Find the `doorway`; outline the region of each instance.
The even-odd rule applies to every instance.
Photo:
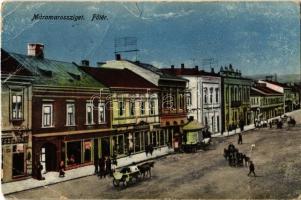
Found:
[[[101,157],[108,156],[110,156],[110,138],[108,137],[104,137],[102,138],[101,139]]]
[[[57,169],[57,157],[56,152],[57,154],[57,149],[55,145],[51,143],[46,143],[41,147],[40,160],[40,161],[43,166],[43,171],[47,171],[45,172],[52,171],[56,171]]]

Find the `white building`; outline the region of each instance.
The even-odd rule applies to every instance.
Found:
[[[213,133],[219,133],[221,130],[221,79],[217,73],[211,72],[206,72],[202,70],[198,70],[198,65],[194,68],[185,68],[183,63],[180,68],[175,68],[172,65],[171,68],[165,68],[161,71],[172,73],[171,74],[179,76],[189,80],[187,91],[188,91],[186,95],[187,99],[188,117],[192,116],[195,119],[199,122],[209,127],[209,131]]]

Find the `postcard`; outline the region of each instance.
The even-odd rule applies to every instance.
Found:
[[[300,106],[301,84],[300,35],[300,2],[295,1],[94,1],[4,1],[2,5],[1,42],[1,190],[4,199],[194,199],[301,199],[301,148],[301,111]]]

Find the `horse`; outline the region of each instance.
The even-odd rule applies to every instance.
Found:
[[[151,176],[151,168],[154,167],[154,163],[156,162],[146,162],[148,163],[143,163],[145,164],[139,165],[137,166],[140,171],[141,175],[143,175],[143,177],[144,179],[147,174],[150,178]]]

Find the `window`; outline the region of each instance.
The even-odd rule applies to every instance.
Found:
[[[73,104],[67,104],[66,107],[67,110],[66,123],[67,126],[71,126],[75,125],[75,105]]]
[[[207,88],[204,88],[204,100],[205,104],[207,104],[207,100],[208,90]]]
[[[219,89],[217,88],[215,89],[216,99],[216,103],[220,102],[219,101]]]
[[[179,97],[179,107],[180,109],[184,109],[184,94],[180,94]]]
[[[134,101],[130,101],[129,103],[130,115],[130,116],[134,116],[135,114],[135,102]]]
[[[22,96],[20,95],[13,95],[12,98],[12,119],[22,119]]]
[[[51,104],[43,104],[42,109],[42,116],[43,114],[42,121],[42,127],[52,127],[53,125],[53,105]]]
[[[98,106],[98,115],[99,117],[98,122],[101,123],[105,123],[105,104],[103,103],[99,103]]]
[[[141,115],[144,115],[145,113],[145,103],[146,102],[142,101],[140,103],[140,111]]]
[[[141,140],[140,136],[140,132],[135,132],[134,136],[135,135],[134,141],[135,145],[135,152],[137,152],[141,151],[141,143],[140,138]]]
[[[156,101],[152,100],[150,102],[150,115],[155,115],[155,102]]]
[[[217,124],[217,132],[221,131],[220,130],[220,126],[219,117],[218,115],[216,120]]]
[[[210,103],[214,102],[213,101],[213,88],[210,88]]]
[[[205,118],[205,123],[206,127],[208,125],[208,121],[206,116]]]
[[[119,101],[118,105],[119,104],[118,106],[119,108],[119,116],[123,116],[125,112],[125,108],[124,101]]]
[[[160,146],[166,145],[165,144],[165,139],[164,132],[162,129],[160,132],[160,138],[159,143],[160,141]]]
[[[93,117],[93,104],[91,103],[87,103],[86,106],[86,124],[91,125],[89,124],[94,124]]]
[[[226,87],[225,92],[226,92],[225,97],[226,98],[225,101],[227,104],[229,100],[229,91],[228,87]]]
[[[113,140],[112,138],[113,153],[116,153],[118,155],[123,155],[124,153],[124,146],[125,142],[124,140],[124,136],[123,134],[119,134],[121,135],[112,136]]]
[[[191,93],[189,92],[190,93],[186,93],[186,97],[187,105],[190,106],[191,106],[192,102],[191,101]]]

